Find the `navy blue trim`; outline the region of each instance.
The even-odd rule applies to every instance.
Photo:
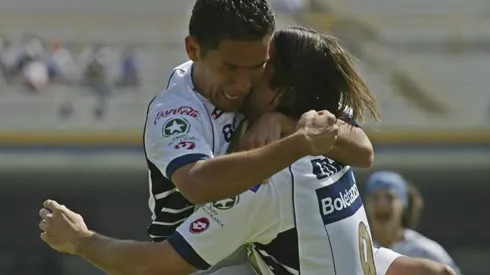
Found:
[[[301,260],[299,259],[300,255],[299,250],[299,233],[297,230],[297,221],[295,205],[295,178],[292,169],[293,164],[288,167],[288,170],[291,176],[292,192],[292,203],[293,207],[294,227],[295,231],[296,229],[297,239],[298,241],[296,245],[297,245],[298,255],[298,275],[302,274],[301,273]]]
[[[343,120],[347,123],[354,127],[361,128],[360,125],[357,120],[354,120],[351,115],[345,112],[342,113],[339,118]]]
[[[212,142],[213,142],[212,146],[213,154],[215,151],[216,141],[214,126],[213,120],[209,112],[204,104],[204,103],[200,102],[203,104],[204,109],[206,112],[208,116],[209,121],[211,126],[212,138]]]
[[[185,73],[185,71],[184,70],[179,68],[175,68],[172,72],[169,78],[168,79],[167,84],[165,90],[167,90],[174,75],[178,70],[181,73]],[[151,102],[150,103],[151,105]]]
[[[166,172],[167,178],[171,179],[171,176],[174,171],[183,166],[190,163],[196,162],[200,160],[206,160],[211,158],[211,157],[205,154],[197,153],[195,154],[189,154],[178,157],[174,159],[167,165]]]
[[[328,240],[331,254],[332,256],[332,260],[334,272],[334,275],[337,275],[336,267],[335,256],[332,245],[331,240],[328,229],[327,230],[327,226],[325,226],[325,230],[327,235]]]
[[[180,233],[176,232],[170,236],[167,240],[169,243],[182,258],[190,264],[196,268],[200,270],[207,270],[211,265],[201,258],[192,247],[185,239]]]

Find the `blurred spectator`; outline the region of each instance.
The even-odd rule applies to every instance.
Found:
[[[35,37],[30,37],[23,43],[22,51],[19,57],[18,62],[18,69],[22,72],[23,82],[30,91],[39,92],[45,88],[49,81],[47,64],[45,63],[44,58],[45,50],[42,42],[39,38]]]
[[[70,51],[62,45],[60,41],[54,40],[51,45],[51,51],[48,58],[47,62],[49,71],[50,80],[56,82],[69,83],[73,82],[76,76],[77,72],[77,68],[74,60],[72,55]]]
[[[414,229],[418,221],[419,215],[423,205],[423,200],[419,192],[413,185],[409,185],[399,174],[389,171],[381,171],[371,175],[367,182],[366,189],[366,208],[374,241],[378,245],[389,248],[403,255],[418,258],[424,258],[443,263],[450,266],[457,271],[459,270],[453,260],[441,245],[417,232]]]
[[[123,51],[122,55],[121,70],[121,76],[118,82],[118,86],[127,86],[134,87],[139,85],[139,74],[138,67],[136,61],[135,51],[133,47],[130,47]]]
[[[99,46],[95,46],[91,55],[88,56],[88,61],[87,65],[85,69],[83,78],[84,82],[96,92],[97,98],[97,103],[94,109],[94,114],[97,119],[103,117],[107,110],[108,104],[108,99],[110,95],[111,91],[108,81],[107,76],[107,66],[105,56],[106,52],[103,47]]]
[[[1,52],[0,59],[4,73],[6,82],[9,82],[13,76],[14,76],[18,73],[18,69],[19,65],[18,64],[22,50],[21,49],[22,45],[21,41],[17,41],[14,43],[5,39],[4,43],[3,48]]]
[[[6,49],[6,42],[1,36],[0,39],[0,83],[3,87],[6,83],[7,79],[7,71],[5,66],[3,62],[3,58],[2,58]]]
[[[46,63],[38,58],[35,58],[25,63],[22,67],[22,71],[24,79],[24,83],[29,90],[35,92],[39,92],[43,91],[46,86],[47,86],[49,81],[48,70]]]

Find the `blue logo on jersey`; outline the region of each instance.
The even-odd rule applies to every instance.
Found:
[[[311,160],[311,162],[313,169],[312,173],[320,180],[324,178],[329,177],[343,169],[345,167],[344,165],[334,161],[327,158],[322,158],[324,159],[317,159]]]
[[[263,183],[259,183],[259,184],[251,188],[250,191],[254,192],[255,193],[258,191],[262,184]]]
[[[349,217],[356,213],[357,211],[362,205],[359,191],[356,184],[352,170],[349,170],[336,182],[328,186],[323,187],[316,190],[319,205],[319,209],[322,216],[323,221],[325,225],[339,221]]]

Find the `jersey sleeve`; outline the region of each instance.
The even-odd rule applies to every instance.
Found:
[[[431,246],[429,246],[424,249],[422,253],[422,257],[431,260],[450,266],[457,274],[461,274],[461,273],[458,267],[451,257],[443,247],[438,244],[434,244]]]
[[[349,106],[345,106],[345,108],[341,111],[343,112],[340,118],[349,124],[355,127],[360,127],[360,126],[359,122],[353,119],[353,109]]]
[[[262,185],[260,188],[248,191],[236,197],[204,205],[186,220],[168,240],[177,252],[189,263],[198,269],[205,270],[221,261],[245,244],[255,242],[268,243],[276,237],[279,231],[281,218],[278,198],[272,194],[273,190],[269,185]]]
[[[190,163],[211,158],[213,157],[212,145],[206,139],[206,130],[204,122],[205,116],[190,104],[184,101],[171,100],[161,103],[151,103],[149,109],[145,129],[144,141],[146,156],[149,161],[159,169],[164,176],[170,179],[172,173],[180,167]]]

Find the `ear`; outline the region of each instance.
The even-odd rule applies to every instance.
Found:
[[[198,61],[200,56],[201,56],[201,50],[198,42],[196,38],[190,35],[185,38],[186,53],[187,51],[188,58],[194,62],[196,62]]]

